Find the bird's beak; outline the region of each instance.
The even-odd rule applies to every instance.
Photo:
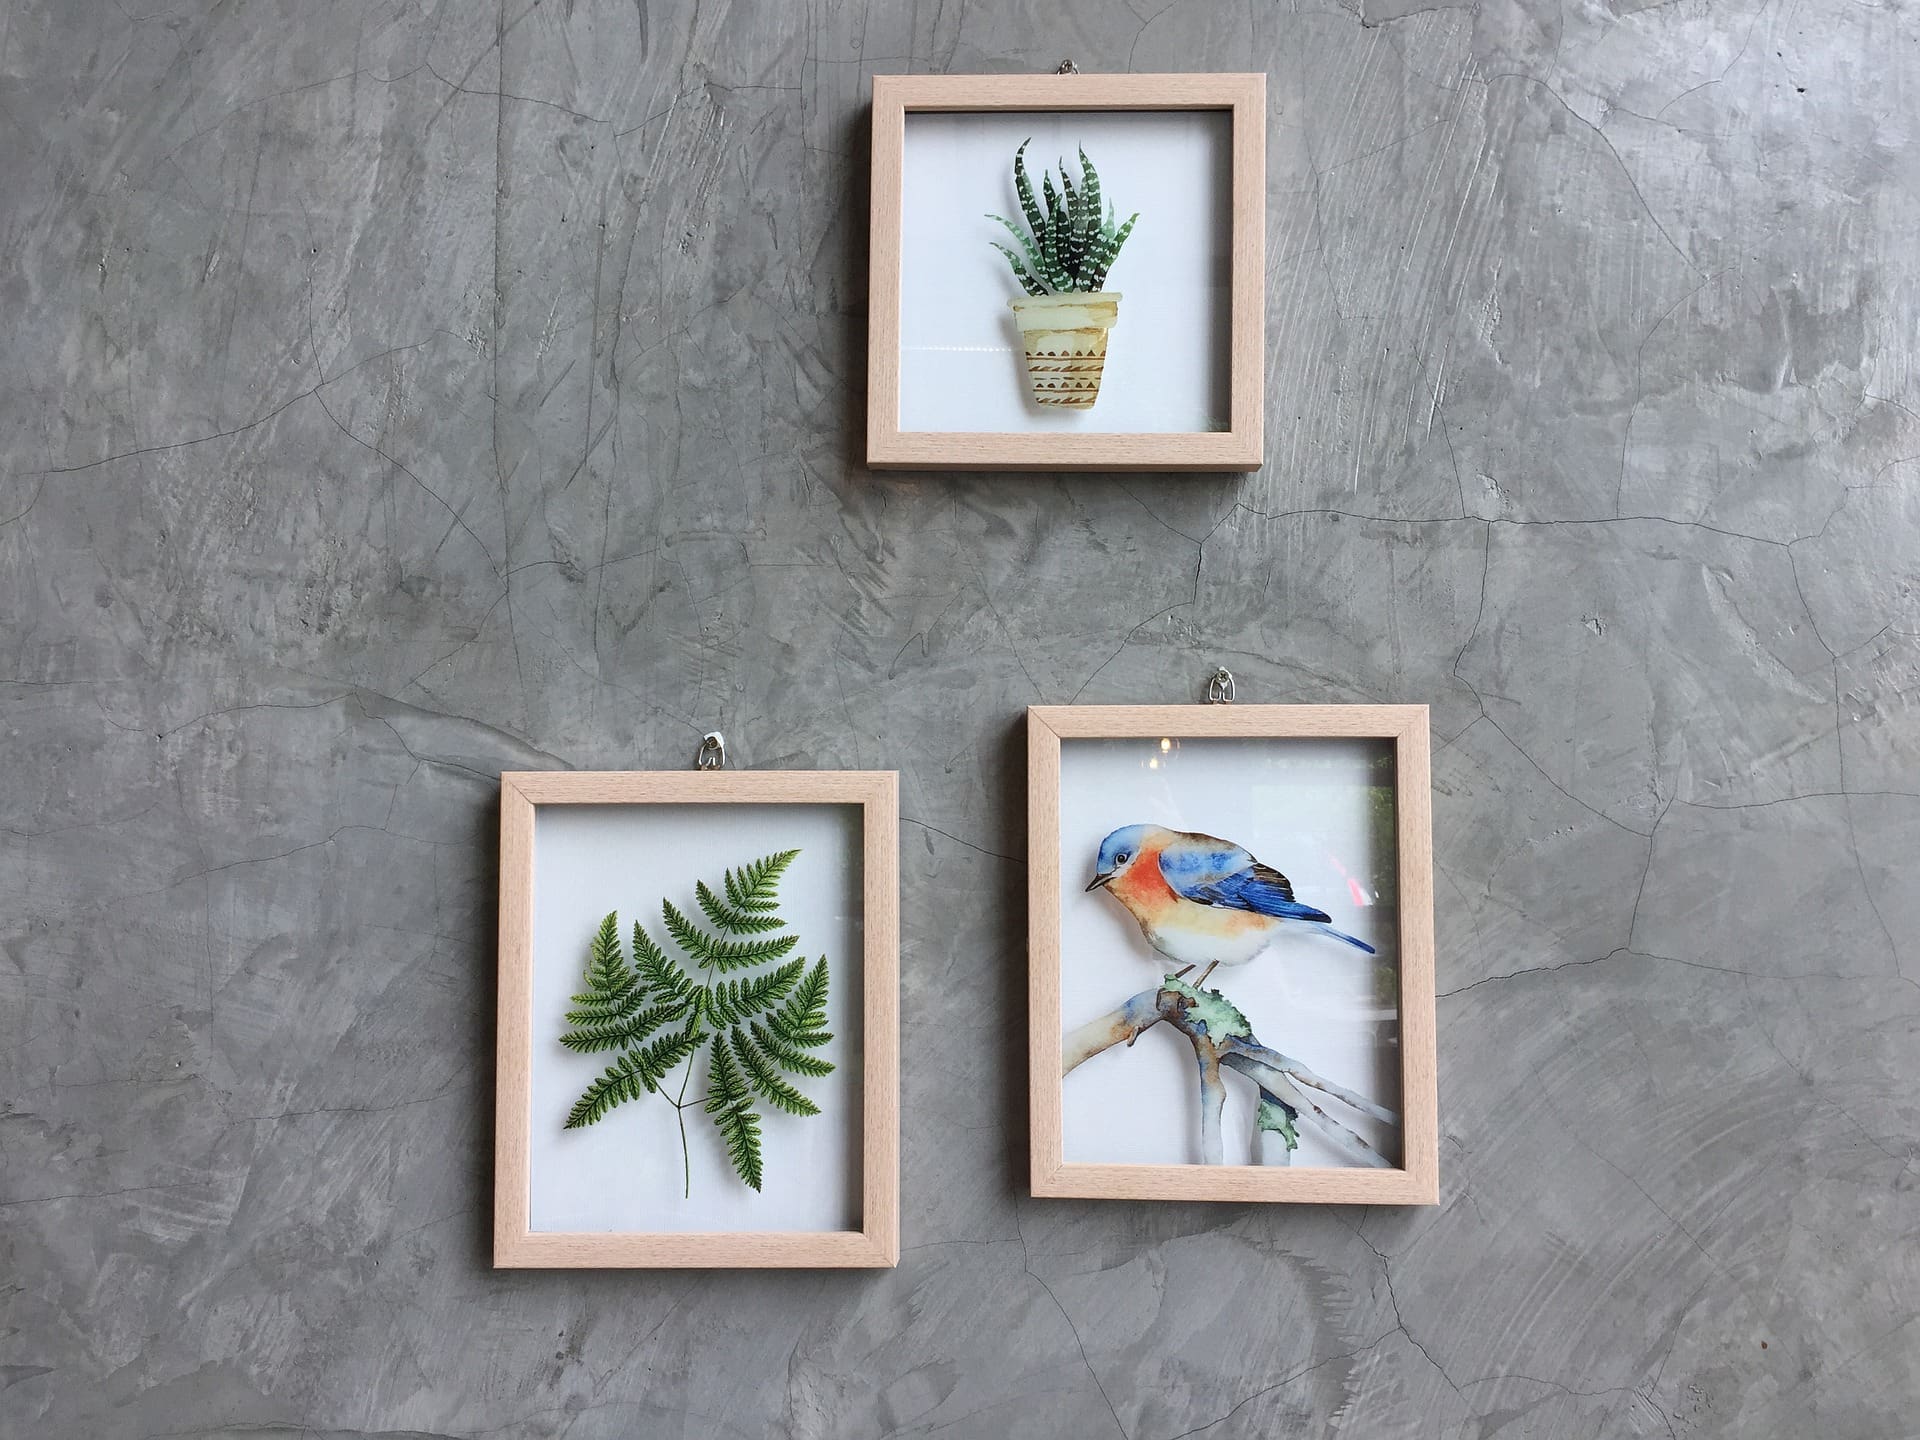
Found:
[[[1085,893],[1108,885],[1114,877],[1113,872],[1103,872],[1095,875],[1085,888]]]

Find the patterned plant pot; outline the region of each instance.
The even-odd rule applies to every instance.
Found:
[[[1027,371],[1034,402],[1042,407],[1091,408],[1098,398],[1110,329],[1116,324],[1120,292],[1098,292],[1019,297],[1009,302],[1023,338]]]

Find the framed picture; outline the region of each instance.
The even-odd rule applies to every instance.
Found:
[[[898,1259],[897,778],[893,773],[688,771],[673,773],[520,772],[502,775],[494,1265],[501,1267],[892,1267]]]
[[[1262,464],[1264,387],[1265,78],[1263,74],[875,76],[873,86],[867,462],[874,468],[1251,471]]]
[[[1107,1198],[1426,1204],[1438,1199],[1428,722],[1426,706],[1040,706],[1029,710],[1031,1176],[1035,1195]]]

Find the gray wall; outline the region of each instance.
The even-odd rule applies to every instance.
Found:
[[[237,3],[0,4],[0,1077],[0,1427],[10,1436],[1107,1437],[1892,1437],[1920,1429],[1920,1107],[1920,722],[1917,25],[1902,0],[1644,4],[1036,3]],[[1022,708],[1033,701],[1182,701],[1223,660],[1251,699],[1430,702],[1436,742],[1444,1203],[1420,1211],[1045,1203],[1024,1199]],[[681,766],[714,724],[752,766],[898,767],[904,796],[904,1259],[881,1275],[495,1275],[488,1267],[495,774],[503,767]],[[1268,465],[1252,478],[873,476],[857,465],[864,362],[864,96],[874,71],[1046,70],[1067,55],[1087,69],[1265,69],[1270,76]]]

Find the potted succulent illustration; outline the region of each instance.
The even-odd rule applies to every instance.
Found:
[[[1051,172],[1042,171],[1043,212],[1024,162],[1028,140],[1017,149],[1013,164],[1014,185],[1027,228],[1001,215],[988,215],[1009,231],[1018,249],[995,242],[1025,294],[1010,302],[1022,338],[1033,401],[1042,407],[1091,408],[1098,399],[1110,330],[1116,322],[1121,294],[1103,289],[1108,272],[1138,218],[1137,212],[1118,225],[1110,200],[1104,208],[1099,175],[1083,149],[1078,152],[1081,174],[1077,185],[1063,159],[1060,163],[1058,188]]]

